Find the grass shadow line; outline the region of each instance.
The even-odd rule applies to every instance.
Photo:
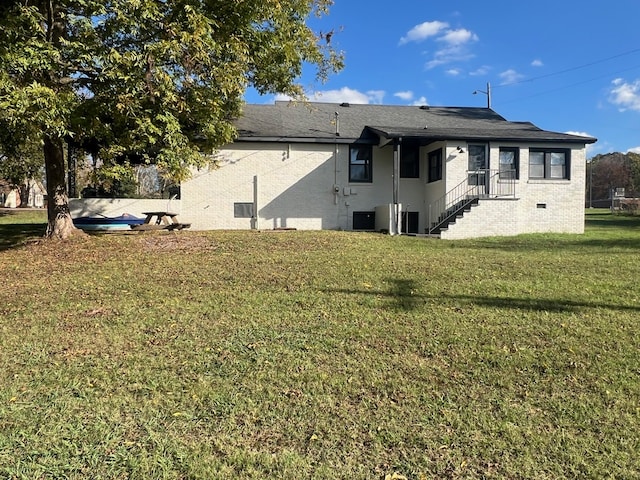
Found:
[[[393,280],[391,289],[387,291],[368,289],[322,289],[323,293],[333,294],[364,295],[370,295],[378,297],[387,297],[393,299],[391,306],[394,310],[412,310],[430,300],[446,300],[450,302],[473,304],[504,309],[549,312],[573,312],[585,309],[598,308],[602,309],[640,312],[640,305],[617,305],[609,303],[568,300],[569,299],[540,299],[509,297],[499,297],[468,295],[450,295],[446,294],[428,295],[417,293],[411,287],[416,283],[409,280]]]

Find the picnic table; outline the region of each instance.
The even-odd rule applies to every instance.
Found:
[[[130,225],[130,228],[135,231],[162,230],[182,230],[190,227],[191,223],[181,223],[178,219],[178,214],[176,213],[161,211],[154,211],[152,212],[143,212],[146,217],[143,224],[134,224]]]

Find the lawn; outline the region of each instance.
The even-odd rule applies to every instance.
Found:
[[[62,244],[38,239],[44,219],[42,212],[0,213],[0,478],[298,479],[565,478],[640,478],[640,288],[640,218],[613,216],[605,211],[591,211],[585,235],[530,235],[454,242],[353,232],[174,232],[91,235]]]

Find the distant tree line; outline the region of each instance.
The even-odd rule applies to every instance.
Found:
[[[44,173],[44,162],[41,145],[36,142],[28,142],[0,152],[0,195],[8,193],[9,189],[17,189],[21,200],[21,204],[27,206],[29,191],[32,182],[42,180]],[[9,133],[2,131],[0,135],[6,135]]]
[[[640,154],[636,153],[625,153],[613,152],[615,153],[600,154],[593,157],[587,165],[586,186],[586,195],[587,203],[610,199],[615,189],[624,188],[626,198],[636,198],[640,197]]]
[[[154,165],[122,165],[114,175],[114,168],[106,169],[92,165],[87,157],[83,157],[78,161],[71,176],[77,188],[76,195],[87,198],[169,198],[174,195],[179,195],[179,185],[166,176]],[[43,185],[45,181],[44,176],[44,161],[40,145],[33,143],[25,145],[18,149],[7,153],[0,153],[0,199],[12,189],[16,189],[21,199],[20,206],[28,206],[29,192],[31,187],[35,184]]]

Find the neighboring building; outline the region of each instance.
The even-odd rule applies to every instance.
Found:
[[[21,206],[41,208],[44,207],[44,202],[46,195],[46,191],[42,183],[36,180],[26,180],[23,184],[18,187],[11,185],[0,179],[0,207],[11,208],[16,208]]]
[[[277,102],[272,105],[245,105],[243,116],[236,123],[239,135],[237,141],[219,150],[217,169],[194,171],[192,178],[181,186],[181,220],[192,223],[192,229],[326,229],[383,231],[391,233],[430,234],[452,239],[540,232],[582,233],[584,229],[585,175],[585,146],[597,139],[541,130],[529,122],[509,122],[489,108],[402,106]]]

